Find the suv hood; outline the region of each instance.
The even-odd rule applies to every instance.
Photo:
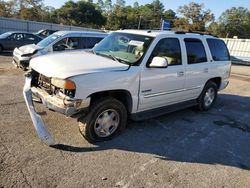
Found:
[[[33,52],[36,50],[40,50],[44,48],[42,47],[41,47],[35,44],[28,44],[30,45],[26,45],[19,47],[19,49],[20,51],[24,53],[23,54],[35,53]]]
[[[87,74],[99,72],[124,71],[128,69],[129,65],[124,64],[120,63],[108,58],[97,55],[88,52],[80,51],[75,52],[68,52],[53,54],[46,55],[37,57],[32,59],[30,63],[30,67],[36,71],[48,77],[54,77],[64,79],[74,76],[83,74]]]

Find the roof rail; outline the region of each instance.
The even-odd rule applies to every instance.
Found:
[[[175,34],[186,34],[190,33],[193,34],[206,35],[210,35],[216,37],[218,36],[215,36],[210,33],[205,32],[193,31],[189,30],[187,31],[175,31]]]

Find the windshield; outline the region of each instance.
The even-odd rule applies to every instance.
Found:
[[[13,33],[9,32],[7,32],[2,34],[1,33],[0,38],[5,38],[11,35]]]
[[[44,31],[45,30],[40,30],[35,33],[36,34],[38,34]]]
[[[52,43],[54,41],[58,38],[62,36],[55,34],[54,34],[52,35],[51,35],[40,41],[37,45],[41,47],[45,47]]]
[[[115,60],[121,61],[128,64],[134,64],[139,61],[144,54],[148,48],[153,38],[151,37],[140,35],[131,34],[125,33],[114,32],[105,38],[93,48],[93,52],[97,54],[98,55],[103,55],[111,57]]]

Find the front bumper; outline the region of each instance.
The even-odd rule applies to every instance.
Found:
[[[62,98],[54,96],[49,95],[49,94],[42,90],[37,88],[31,87],[31,78],[30,76],[26,77],[25,84],[23,89],[23,93],[26,104],[34,126],[38,135],[39,138],[46,144],[52,146],[50,145],[55,145],[55,142],[53,138],[47,130],[46,126],[43,121],[40,115],[36,113],[33,103],[33,99],[32,95],[34,95],[39,98],[40,98],[43,104],[51,110],[65,114],[67,116],[71,116],[75,114],[88,107],[90,103],[90,99],[89,98],[83,101],[82,100],[80,105],[79,100],[75,99],[66,98]]]
[[[22,53],[24,52],[22,52],[17,48],[15,48],[13,52],[13,59],[12,63],[17,67],[20,67],[24,69],[30,66],[29,65],[29,64],[31,57],[27,56],[26,57],[22,57]]]

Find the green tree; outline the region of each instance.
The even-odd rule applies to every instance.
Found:
[[[174,25],[174,23],[177,17],[176,18],[176,14],[172,9],[168,9],[170,10],[167,10],[164,12],[163,19],[168,20],[170,21],[171,25],[172,28]]]
[[[98,0],[97,3],[97,4],[101,10],[104,10],[105,6],[104,8],[104,4],[103,0]]]
[[[107,19],[107,23],[105,27],[108,29],[119,29],[124,28],[133,29],[137,29],[140,24],[140,29],[159,29],[161,24],[161,20],[168,17],[169,19],[171,16],[171,19],[175,17],[175,13],[172,11],[164,12],[165,10],[163,4],[158,0],[156,0],[152,2],[152,3],[135,7],[127,6],[123,7],[119,6],[114,6],[113,10],[107,14],[106,13]]]
[[[15,2],[14,1],[10,1],[6,2],[1,0],[0,3],[0,16],[7,17],[11,17],[15,16],[16,12]]]
[[[119,6],[124,7],[126,3],[125,0],[116,0],[116,1],[115,5]]]
[[[113,5],[112,4],[112,0],[105,0],[104,5],[105,11],[108,12],[112,11]]]
[[[138,8],[139,6],[139,4],[136,0],[133,5],[134,8]]]
[[[194,31],[204,31],[206,30],[206,26],[213,22],[214,20],[214,16],[211,12],[210,10],[204,10],[204,4],[200,4],[192,2],[187,5],[181,6],[180,6],[177,11],[183,16],[182,21],[178,20],[177,21],[175,24],[175,27],[179,29],[185,29],[187,28]],[[186,24],[184,25],[179,25],[181,24]],[[185,20],[185,21],[183,20],[184,18]]]
[[[53,17],[57,16],[59,20],[59,23],[75,25],[79,26],[92,27],[99,27],[105,24],[106,20],[105,18],[93,3],[89,3],[84,1],[72,2],[74,1],[68,1],[60,8],[56,10],[56,15]]]
[[[139,11],[139,15],[141,18],[140,23],[140,29],[159,29],[161,25],[161,21],[164,17],[164,10],[165,12],[164,6],[159,0],[155,0],[150,4],[148,4],[138,7]],[[139,16],[138,18],[138,23],[139,21]]]
[[[212,25],[208,28],[212,33],[217,35],[221,37],[230,37],[237,36],[240,38],[249,38],[250,36],[250,32],[249,34],[250,28],[250,13],[248,9],[241,7],[233,7],[230,9],[228,9],[224,12],[223,12],[219,18],[218,22],[211,24]]]

